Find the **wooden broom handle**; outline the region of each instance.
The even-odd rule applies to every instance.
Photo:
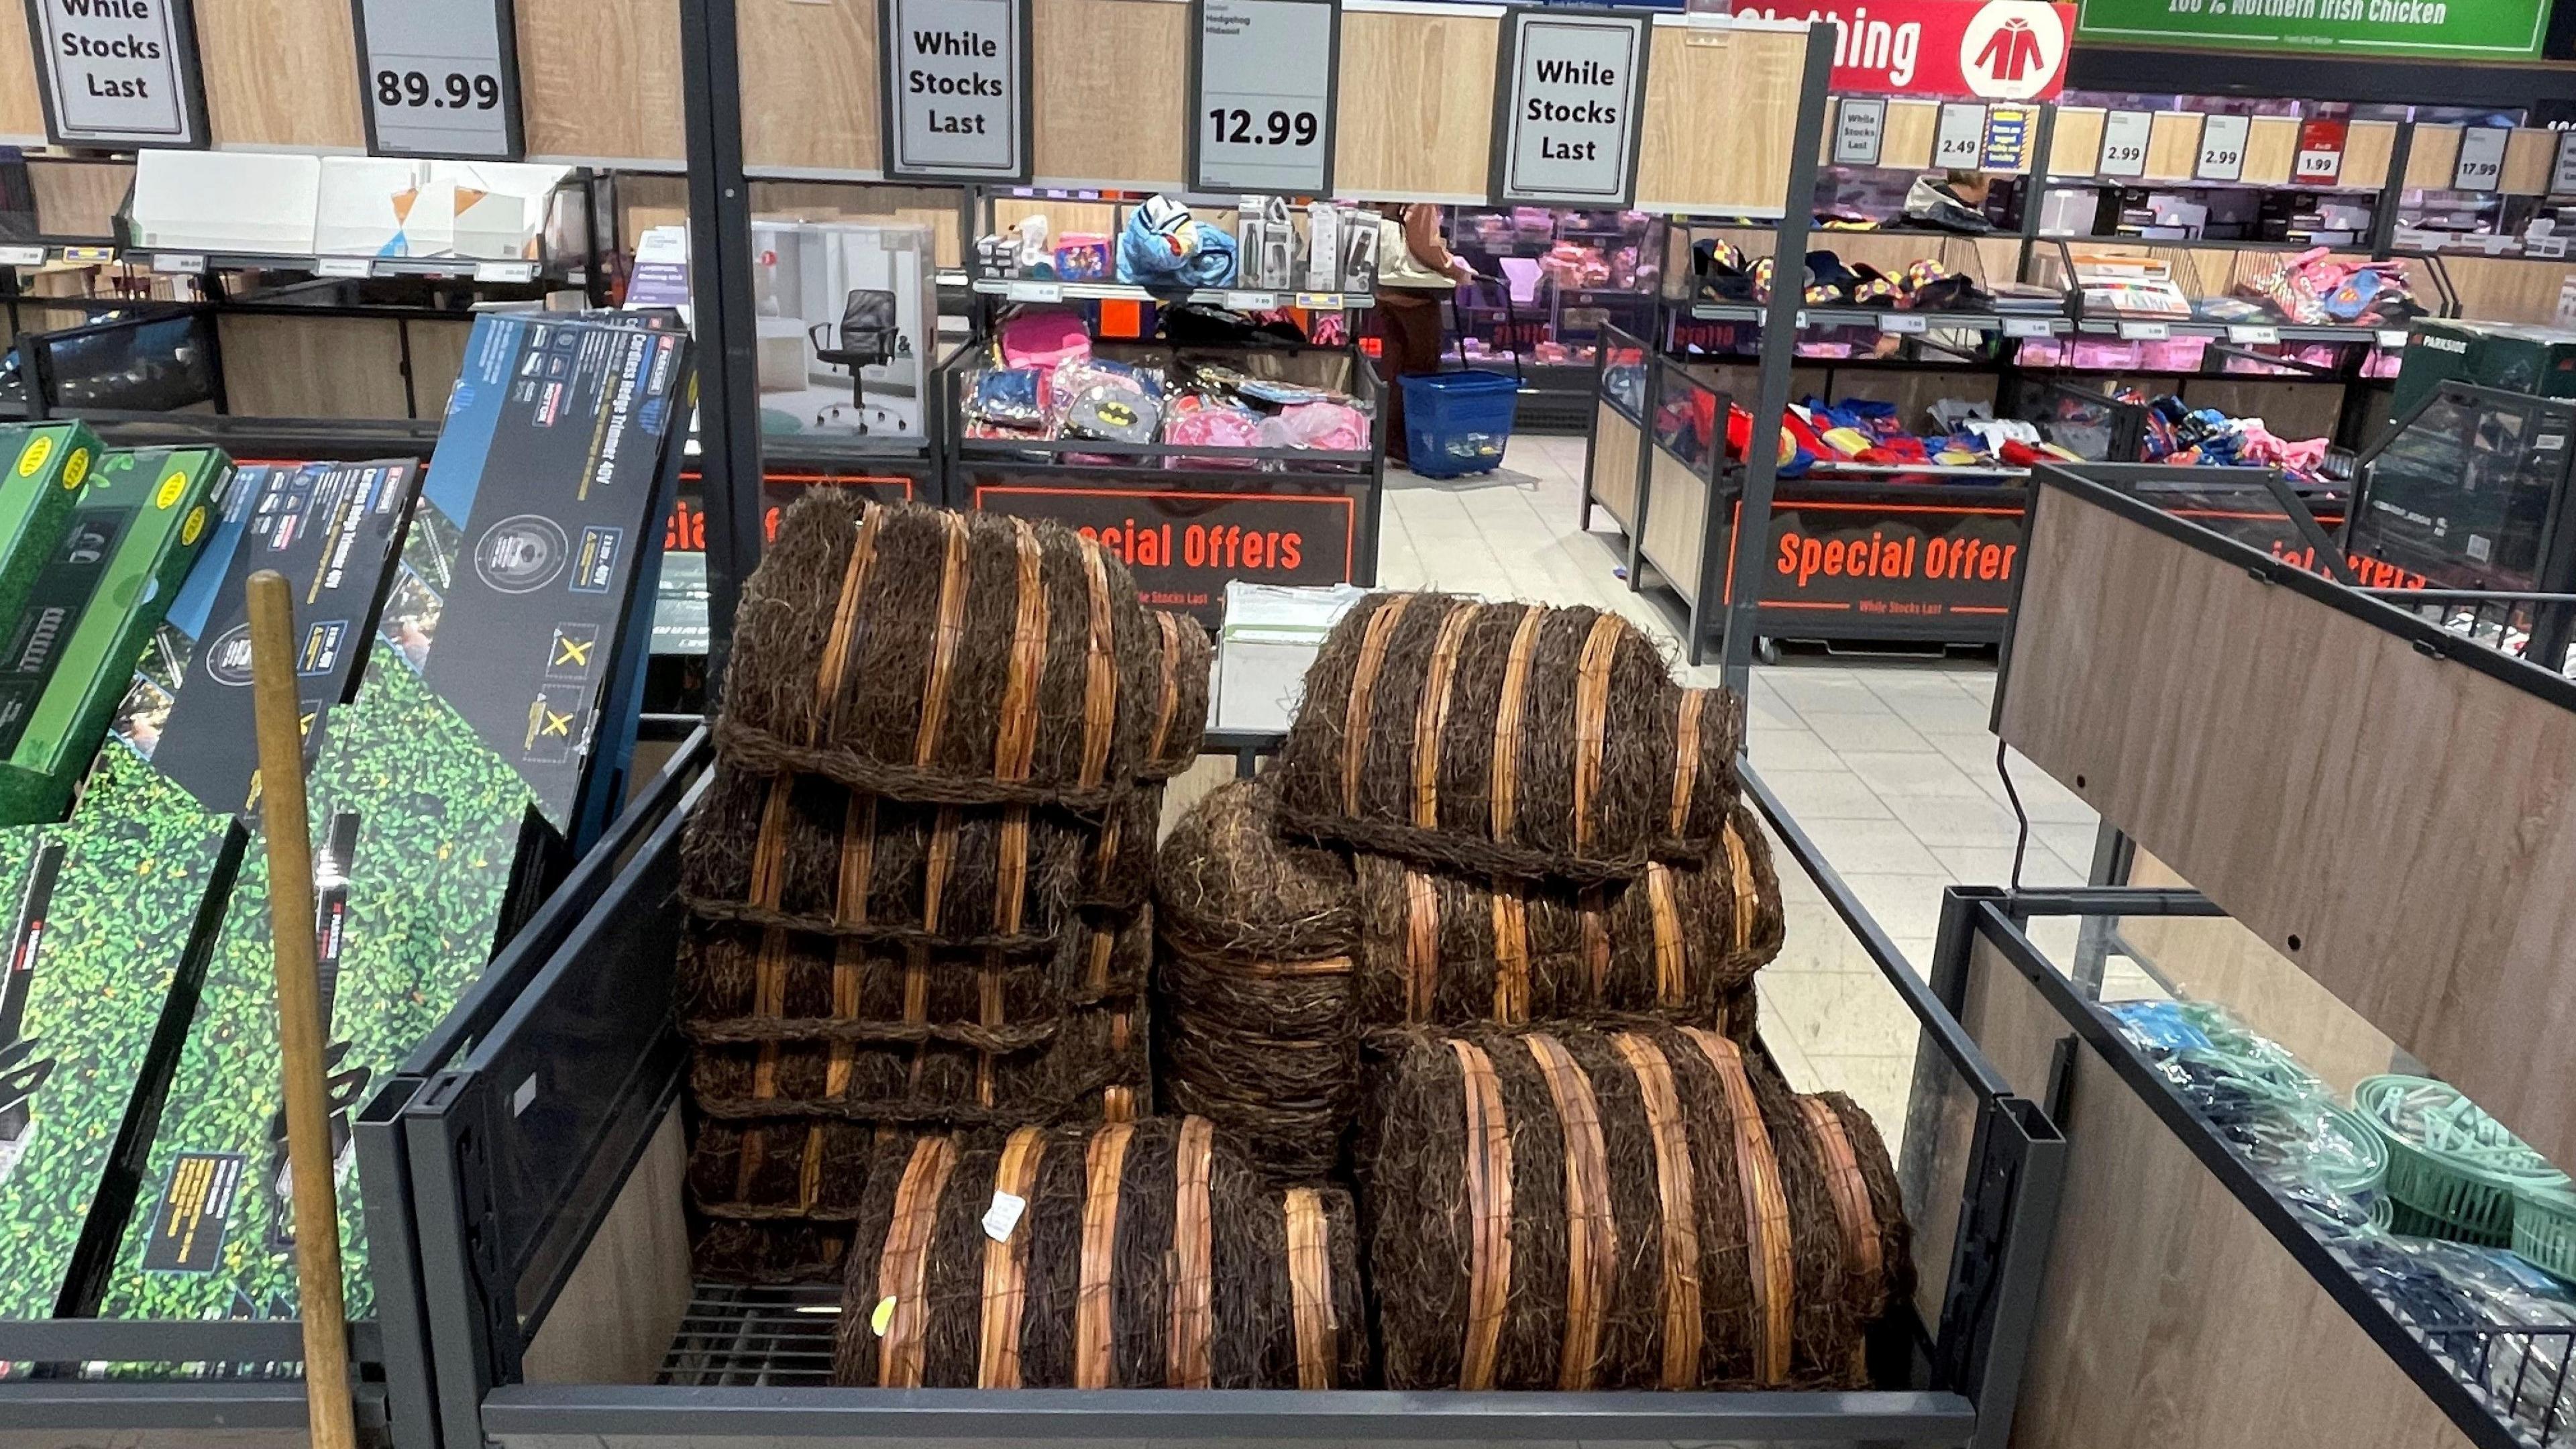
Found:
[[[273,954],[276,980],[310,1437],[314,1449],[354,1449],[354,1421],[347,1360],[347,1335],[324,1065],[325,1051],[316,955],[316,915],[305,782],[291,587],[282,573],[263,569],[248,580],[256,727],[268,864]]]

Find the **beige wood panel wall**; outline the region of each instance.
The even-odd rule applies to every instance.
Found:
[[[522,1372],[529,1383],[638,1384],[650,1382],[664,1351],[685,1316],[690,1294],[688,1228],[681,1209],[687,1152],[676,1107],[660,1123],[526,1351]]]
[[[2011,1441],[2022,1449],[2166,1449],[2454,1449],[2470,1442],[2094,1050],[2078,1048],[2062,1127],[2067,1143],[2063,1191]],[[2051,1049],[2068,1032],[2064,1020],[1992,947],[1975,946],[1963,1023],[2015,1089],[2044,1092]]]
[[[2002,735],[2398,1044],[2457,1085],[2554,1160],[2576,1162],[2576,998],[2564,989],[2565,964],[2576,948],[2576,714],[2462,664],[2420,653],[2409,640],[2056,488],[2040,489],[2001,711]]]
[[[1798,115],[1806,39],[1803,33],[1745,30],[1724,35],[1722,45],[1684,26],[1650,26],[1651,54],[1635,195],[1644,208],[1679,212],[1776,214],[1785,202],[1791,146]],[[1714,98],[1724,97],[1723,122],[1712,115]]]
[[[1495,77],[1501,22],[1495,15],[1470,12],[1448,15],[1347,10],[1343,16],[1336,118],[1334,190],[1358,199],[1481,201],[1488,195]]]
[[[30,162],[28,170],[39,222],[48,234],[73,237],[109,237],[115,234],[114,215],[132,188],[136,167],[128,161],[47,159]]]
[[[401,362],[401,324],[392,318],[327,318],[227,313],[217,319],[229,411],[239,416],[369,419],[398,419],[410,416]]]
[[[684,169],[678,0],[516,0],[526,146],[532,160],[612,160],[643,163],[652,168]],[[746,69],[745,86],[761,86],[762,78]]]
[[[444,418],[446,406],[462,368],[473,325],[470,321],[438,319],[404,319],[405,343],[410,359],[414,416],[426,419]]]
[[[2340,184],[2347,187],[2377,190],[2385,186],[2392,161],[2398,128],[2394,121],[2355,121],[2348,125]]]
[[[0,5],[0,140],[40,141],[45,135],[42,101],[38,92],[33,49],[29,36],[26,8],[22,5]]]
[[[2558,303],[2564,281],[2574,268],[2519,259],[2446,256],[2442,264],[2461,300],[2463,316],[2490,321],[2547,325],[2557,324]]]
[[[747,167],[812,169],[880,175],[883,161],[880,120],[878,10],[875,0],[739,0],[737,28],[742,51],[744,152]]]
[[[2201,114],[2188,112],[2159,112],[2154,115],[2151,127],[2144,176],[2153,180],[2190,180],[2196,174],[2203,120]]]
[[[2048,173],[2055,176],[2092,176],[2098,171],[2107,116],[2104,109],[2087,107],[2061,107],[2057,114],[2047,165]]]
[[[2405,176],[2405,185],[2409,190],[2418,188],[2448,190],[2455,179],[2464,128],[2456,125],[2418,124],[2414,129]]]
[[[2510,138],[2499,190],[2508,194],[2537,196],[2549,194],[2561,133],[2546,129],[2520,128]]]
[[[1034,11],[1034,176],[1041,185],[1060,182],[1151,190],[1178,186],[1185,181],[1190,7],[1175,0],[1040,0]]]
[[[1882,163],[1887,166],[1910,169],[1929,169],[1936,148],[1939,108],[1938,102],[1914,100],[1890,99],[1882,127]]]
[[[1587,463],[1587,486],[1593,498],[1624,530],[1634,527],[1640,449],[1644,446],[1642,429],[1604,399],[1597,402],[1593,445]]]
[[[362,152],[365,147],[351,5],[345,0],[194,0],[210,137],[216,144]]]
[[[2294,117],[2258,116],[2251,118],[2242,166],[2242,180],[2250,185],[2279,186],[2289,184],[2294,173],[2301,122]]]
[[[1685,599],[1692,597],[1698,586],[1710,497],[1710,486],[1661,449],[1646,443],[1648,463],[1644,530],[1640,539],[1641,549]]]

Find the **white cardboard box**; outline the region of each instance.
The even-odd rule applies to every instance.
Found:
[[[1348,584],[1325,587],[1290,587],[1237,581],[1227,584],[1225,623],[1218,636],[1213,728],[1223,731],[1276,732],[1288,730],[1301,700],[1305,676],[1336,622],[1368,592]]]

